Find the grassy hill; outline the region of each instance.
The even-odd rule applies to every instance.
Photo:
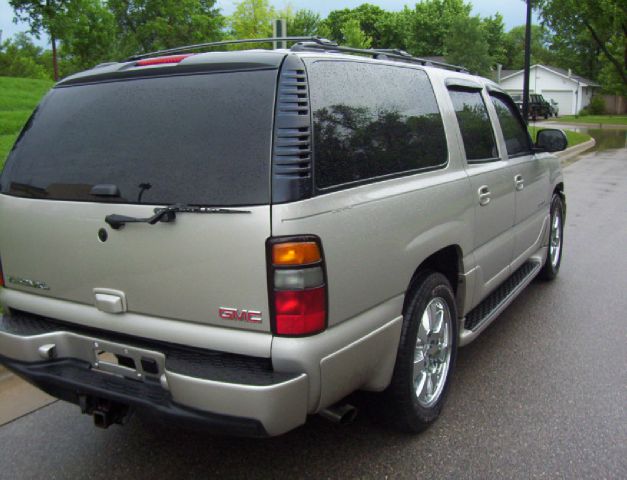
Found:
[[[6,157],[22,127],[27,120],[31,113],[43,96],[53,85],[53,81],[20,78],[8,77],[0,77],[0,169],[3,165]]]

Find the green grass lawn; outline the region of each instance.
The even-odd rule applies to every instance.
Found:
[[[560,121],[572,123],[587,123],[591,124],[618,125],[627,125],[627,115],[590,115],[582,116],[566,115],[558,118],[557,120]]]
[[[4,165],[7,155],[22,127],[27,120],[31,113],[43,96],[53,85],[53,81],[20,78],[8,77],[0,77],[0,169]]]
[[[591,139],[592,137],[586,134],[581,133],[569,130],[563,130],[567,137],[568,141],[568,148],[587,141]],[[528,128],[533,140],[536,140],[537,131],[546,127],[529,126]]]

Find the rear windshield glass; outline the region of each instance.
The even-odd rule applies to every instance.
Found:
[[[263,71],[175,76],[55,88],[46,98],[32,116],[11,153],[1,179],[2,193],[34,198],[125,203],[220,205],[248,205],[269,203],[269,161],[276,71]],[[94,185],[116,185],[120,195],[98,196],[91,194]]]

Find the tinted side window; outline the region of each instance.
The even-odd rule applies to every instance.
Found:
[[[449,91],[454,107],[461,132],[466,153],[466,157],[468,161],[488,160],[498,158],[498,153],[492,127],[485,104],[480,91],[461,90],[451,89]]]
[[[524,125],[515,105],[511,102],[504,99],[499,96],[491,95],[492,101],[495,108],[500,125],[505,139],[506,147],[509,156],[513,156],[523,154],[529,154],[531,147],[528,131]]]
[[[316,184],[318,188],[323,188],[363,181],[376,177],[438,167],[447,163],[447,148],[443,125],[434,94],[425,72],[414,69],[349,61],[312,61],[308,66],[314,126],[314,148]]]

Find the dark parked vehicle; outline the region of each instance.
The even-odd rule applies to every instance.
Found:
[[[545,100],[543,96],[539,94],[530,94],[529,99],[529,112],[528,117],[535,120],[539,117],[543,117],[547,119],[551,116],[557,116],[558,111],[557,102],[553,105]],[[522,114],[522,103],[523,105],[522,95],[513,95],[512,98],[515,102]]]

